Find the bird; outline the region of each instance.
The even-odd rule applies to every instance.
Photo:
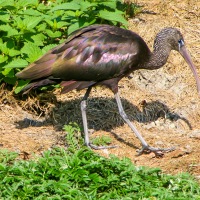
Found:
[[[108,87],[113,93],[118,107],[119,113],[123,120],[127,123],[141,143],[142,148],[138,152],[139,155],[152,152],[157,156],[161,156],[166,152],[174,150],[174,147],[170,148],[157,148],[149,145],[129,119],[123,108],[119,93],[118,84],[121,79],[130,75],[133,71],[141,69],[151,70],[160,69],[166,62],[172,49],[180,53],[190,67],[196,80],[198,92],[200,95],[200,80],[198,76],[197,71],[192,61],[191,57],[186,48],[183,36],[177,28],[169,27],[161,29],[154,39],[153,51],[150,50],[143,38],[136,33],[132,31],[115,26],[103,24],[95,24],[80,29],[74,32],[62,43],[52,49],[36,61],[25,68],[16,74],[17,79],[26,79],[30,80],[29,84],[23,88],[22,92],[27,93],[31,90],[43,86],[59,83],[62,88],[61,93],[66,93],[74,89],[81,90],[86,88],[86,92],[81,101],[81,109],[84,132],[84,137],[85,145],[94,149],[98,149],[109,148],[109,146],[96,146],[90,142],[88,131],[88,127],[86,111],[87,107],[87,100],[93,87],[98,85]],[[110,146],[111,149],[116,146]]]

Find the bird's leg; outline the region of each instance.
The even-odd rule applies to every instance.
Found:
[[[91,143],[90,143],[88,131],[87,119],[86,112],[87,103],[87,99],[92,88],[93,87],[89,87],[86,92],[84,96],[82,101],[81,102],[81,109],[83,124],[84,129],[85,145],[88,147],[98,150],[101,149],[114,148],[117,146],[98,146],[94,145]]]
[[[138,155],[140,155],[146,152],[147,153],[154,152],[156,156],[162,156],[164,152],[169,152],[174,150],[176,148],[168,148],[164,149],[160,148],[155,148],[148,145],[147,143],[136,128],[131,122],[128,118],[128,117],[125,112],[122,105],[120,97],[118,92],[116,93],[115,94],[115,98],[118,106],[119,112],[121,116],[124,120],[129,126],[133,131],[138,139],[141,141],[142,145],[142,149],[138,151]]]

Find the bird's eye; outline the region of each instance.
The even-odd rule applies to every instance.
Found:
[[[183,46],[184,44],[184,43],[183,39],[180,39],[178,40],[179,46]]]

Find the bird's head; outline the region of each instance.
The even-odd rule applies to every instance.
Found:
[[[165,28],[160,31],[157,36],[158,40],[167,48],[178,51],[182,56],[185,60],[191,69],[195,78],[199,95],[200,95],[200,81],[196,68],[193,63],[190,55],[186,48],[184,39],[181,33],[178,29],[169,27],[170,28]]]
[[[157,34],[156,39],[155,41],[160,44],[166,48],[170,48],[168,49],[173,50],[179,51],[180,50],[180,46],[184,45],[184,41],[183,37],[181,33],[178,29],[170,27],[168,27],[163,29]]]

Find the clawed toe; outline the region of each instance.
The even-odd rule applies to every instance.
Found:
[[[156,157],[163,157],[164,153],[167,153],[175,150],[175,147],[169,148],[156,148],[149,146],[143,146],[141,150],[137,151],[138,152],[138,156],[143,154],[145,154],[143,153],[148,154],[152,152],[154,153]]]

